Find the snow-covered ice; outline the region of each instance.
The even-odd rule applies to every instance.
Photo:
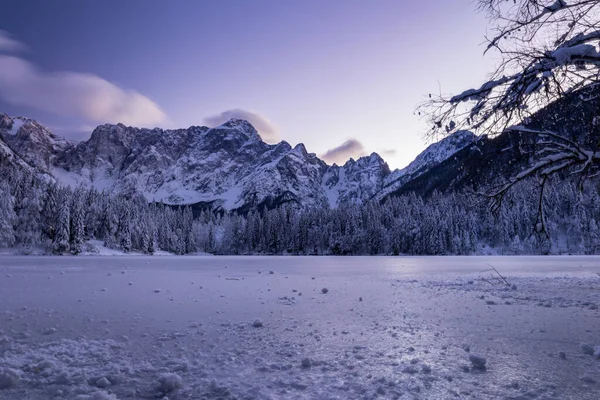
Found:
[[[600,388],[600,361],[595,355],[600,339],[600,257],[242,257],[89,257],[0,257],[0,399],[20,400],[65,399],[109,400],[166,398],[175,399],[447,399],[596,399]],[[494,266],[511,285],[491,280],[488,263]],[[485,368],[471,368],[483,362],[475,357],[485,357]],[[334,296],[321,294],[324,284]],[[293,298],[293,289],[304,294]],[[257,274],[262,269],[276,274]],[[263,324],[256,330],[253,321]]]

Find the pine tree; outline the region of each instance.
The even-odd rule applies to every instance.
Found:
[[[78,254],[83,251],[83,247],[85,231],[85,225],[84,227],[85,218],[83,189],[79,188],[74,191],[72,198],[71,210],[70,249],[74,254]]]
[[[125,202],[121,202],[121,212],[119,216],[118,228],[117,233],[119,239],[119,243],[123,250],[123,251],[128,252],[132,250],[131,222],[131,211],[129,203]]]
[[[101,220],[99,226],[100,236],[104,241],[104,245],[109,248],[114,247],[116,242],[116,236],[118,225],[118,217],[113,199],[104,194],[102,197],[103,201],[101,216]]]
[[[70,227],[70,210],[69,203],[70,205],[69,192],[63,189],[59,195],[57,225],[52,247],[55,254],[60,254],[69,251]]]
[[[36,246],[40,243],[41,237],[40,210],[41,210],[39,180],[36,176],[26,171],[21,177],[18,182],[16,187],[15,204],[16,219],[15,234],[17,244],[27,248],[32,248]]]
[[[42,231],[43,237],[53,243],[56,233],[58,221],[59,208],[58,201],[58,185],[54,183],[50,183],[47,187],[43,202],[41,213],[42,227]]]
[[[10,247],[14,245],[15,241],[14,229],[13,227],[16,222],[17,217],[14,208],[14,198],[10,192],[8,182],[0,181],[0,246],[6,246]]]

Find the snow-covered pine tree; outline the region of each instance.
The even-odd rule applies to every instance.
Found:
[[[100,226],[102,211],[102,198],[100,193],[96,189],[92,188],[86,194],[84,203],[85,219],[84,223],[85,229],[85,233],[84,235],[85,239],[97,238],[100,233]]]
[[[48,184],[46,190],[43,200],[41,213],[42,229],[42,236],[51,243],[54,241],[57,228],[58,215],[59,213],[58,196],[59,186],[53,182]]]
[[[41,203],[40,199],[41,193],[41,180],[32,173],[25,171],[17,182],[15,200],[16,224],[15,229],[16,243],[28,249],[38,246],[41,240],[41,223],[40,219]]]
[[[117,232],[117,236],[121,247],[123,251],[128,252],[132,250],[131,219],[131,207],[129,203],[121,198],[119,203],[120,209]]]
[[[73,192],[70,210],[71,214],[70,219],[71,224],[70,235],[70,249],[74,254],[78,254],[82,252],[83,248],[85,229],[84,190],[81,186]]]
[[[115,199],[111,198],[108,193],[102,193],[100,197],[102,202],[101,219],[99,225],[100,238],[104,240],[104,245],[109,248],[116,246],[116,237],[119,220],[115,204]]]
[[[62,254],[69,251],[70,227],[70,208],[71,200],[70,191],[63,189],[58,192],[58,214],[56,224],[57,222],[56,230],[52,246],[53,253],[58,254]]]
[[[10,187],[8,182],[0,180],[0,246],[12,247],[15,243],[14,226],[17,217],[14,208],[14,198],[11,192]]]

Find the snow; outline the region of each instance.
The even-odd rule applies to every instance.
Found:
[[[140,192],[147,200],[175,204],[213,203],[214,208],[236,209],[245,205],[256,204],[286,196],[285,200],[297,203],[304,208],[328,206],[333,209],[346,204],[362,204],[378,195],[381,200],[388,192],[384,186],[387,177],[413,177],[412,172],[423,173],[424,169],[440,162],[440,157],[450,157],[452,146],[437,146],[438,151],[432,163],[424,159],[432,155],[431,149],[425,158],[411,166],[419,171],[407,170],[390,174],[389,168],[380,156],[374,153],[369,156],[347,162],[343,167],[329,166],[300,144],[292,148],[286,141],[272,146],[262,142],[256,131],[246,120],[231,120],[217,128],[193,127],[178,130],[144,129],[107,124],[97,127],[89,140],[78,143],[66,140],[56,136],[33,120],[27,120],[31,125],[30,140],[35,152],[26,147],[13,150],[17,162],[24,163],[19,157],[34,165],[49,171],[59,183],[75,188],[81,185],[111,192]],[[0,152],[12,156],[13,151],[0,142]],[[15,120],[15,129],[25,120]]]
[[[502,77],[501,79],[489,81],[485,83],[478,89],[469,89],[465,91],[458,95],[454,96],[450,99],[450,103],[457,103],[465,101],[478,101],[486,98],[490,93],[493,89],[504,84],[510,80],[506,77]]]
[[[6,368],[1,370],[0,371],[0,389],[9,389],[17,386],[20,380],[21,372],[10,368]]]
[[[568,3],[564,0],[556,0],[554,3],[544,8],[544,13],[553,13],[562,9],[566,7]]]
[[[164,393],[170,393],[174,392],[180,388],[181,388],[183,382],[181,377],[175,373],[166,373],[160,375],[159,380],[160,390]]]
[[[233,209],[242,206],[242,195],[243,191],[241,187],[236,187],[234,186],[220,196],[224,201],[224,207],[227,209]]]
[[[96,392],[95,392],[90,395],[79,395],[74,399],[77,400],[118,400],[116,396],[112,394],[110,394],[104,391],[98,391]]]
[[[104,242],[99,240],[90,240],[87,242],[87,246],[84,246],[84,251],[78,255],[89,256],[131,256],[142,255],[144,254],[135,251],[129,252],[125,252],[121,250],[108,248],[104,246]]]
[[[147,254],[135,251],[125,252],[120,249],[114,249],[104,246],[104,241],[91,239],[93,240],[84,241],[83,252],[77,255],[80,256],[147,256]],[[0,248],[0,256],[13,256],[17,255],[40,256],[49,255],[50,250],[42,248],[27,248],[18,247],[14,248]],[[153,256],[173,256],[173,254],[169,252],[161,250],[156,250],[153,254]],[[193,256],[212,256],[212,254],[200,252],[194,252]]]
[[[362,157],[355,161],[352,159],[348,160],[344,165],[340,167],[335,164],[327,169],[321,180],[321,190],[330,208],[335,209],[342,205],[353,204],[362,204],[371,199],[380,191],[383,186],[385,178],[389,175],[389,168],[382,158],[376,153],[373,153],[369,156]]]
[[[563,65],[569,63],[573,57],[600,57],[600,54],[596,46],[588,44],[578,44],[578,45],[562,47],[550,53],[550,57],[554,59],[557,65]]]
[[[62,169],[64,168],[53,166],[50,171],[53,177],[62,184],[76,189],[80,185],[87,187],[93,187],[100,191],[113,188],[117,181],[114,177],[109,176],[103,168],[99,168],[94,171],[94,179],[89,178],[91,173],[87,168],[82,169],[79,173]]]
[[[398,189],[404,184],[410,180],[416,178],[430,169],[450,158],[459,151],[475,141],[476,137],[472,132],[460,130],[454,133],[437,142],[430,145],[421,153],[406,167],[402,169],[394,171],[386,177],[384,182],[385,186],[377,195],[377,199],[382,199],[387,195]]]
[[[345,179],[345,175],[346,171],[343,167],[336,170],[332,167],[324,176],[322,185],[329,207],[333,209],[337,207],[339,200],[340,194],[343,190],[341,188]],[[334,173],[334,171],[337,171],[337,182],[331,186],[326,184],[331,177]]]
[[[600,345],[600,311],[592,306],[600,303],[599,257],[255,257],[0,257],[0,292],[2,296],[0,324],[0,376],[7,376],[11,386],[0,390],[0,400],[77,399],[96,400],[168,398],[172,400],[199,398],[313,399],[418,398],[426,399],[467,398],[596,399],[600,360],[582,352],[581,343],[589,344],[593,350]],[[490,263],[517,289],[488,283]],[[486,370],[470,369],[470,355],[487,358]],[[290,302],[279,301],[295,290],[305,293]],[[265,324],[259,329],[253,328],[252,321],[259,319]],[[52,327],[58,328],[51,336],[42,333]],[[320,295],[325,284],[330,294]],[[258,274],[258,270],[278,272]]]
[[[14,135],[17,134],[20,128],[27,122],[27,118],[14,117],[13,119],[12,117],[13,123],[11,129],[6,132],[10,135]]]
[[[259,319],[257,319],[253,322],[252,326],[256,328],[260,328],[264,326],[263,321]]]

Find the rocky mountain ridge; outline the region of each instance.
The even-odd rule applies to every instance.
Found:
[[[87,140],[80,142],[69,141],[58,136],[34,120],[0,114],[0,159],[47,173],[63,184],[74,185],[91,185],[101,189],[142,193],[148,200],[172,204],[194,204],[215,209],[242,210],[265,207],[269,208],[286,203],[293,203],[301,207],[325,207],[334,208],[349,204],[361,204],[372,199],[382,200],[391,193],[443,162],[476,139],[471,132],[460,132],[431,145],[405,169],[392,171],[381,157],[375,153],[357,160],[350,159],[342,166],[327,164],[300,144],[293,147],[285,141],[272,145],[264,143],[255,128],[245,120],[233,119],[215,128],[200,126],[174,130],[146,129],[107,124],[98,126]]]

